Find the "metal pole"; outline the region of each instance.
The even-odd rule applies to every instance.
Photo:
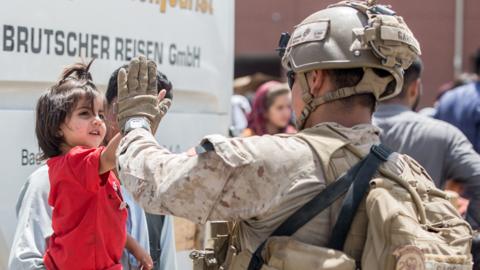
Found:
[[[461,74],[463,70],[462,64],[463,60],[463,49],[464,15],[464,0],[456,0],[455,5],[455,22],[454,45],[454,57],[453,61],[454,75],[456,76]]]

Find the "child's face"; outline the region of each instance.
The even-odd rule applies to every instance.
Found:
[[[97,95],[94,100],[93,104],[93,108],[91,108],[91,104],[84,99],[80,100],[71,114],[60,127],[60,132],[64,139],[64,149],[62,149],[65,154],[67,152],[72,148],[76,146],[83,146],[93,148],[100,146],[106,134],[106,126],[104,120],[104,105],[103,98],[99,95]]]

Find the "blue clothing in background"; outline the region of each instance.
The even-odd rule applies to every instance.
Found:
[[[461,130],[473,145],[476,152],[480,153],[480,86],[480,82],[476,82],[460,86],[454,89],[449,91],[442,96],[438,103],[437,110],[434,118],[448,122]]]
[[[146,219],[145,214],[142,208],[137,205],[131,195],[126,189],[122,187],[121,190],[123,199],[128,205],[128,214],[126,226],[127,226],[127,233],[133,237],[139,244],[142,248],[148,252],[150,249],[149,242]],[[124,270],[131,269],[136,269],[139,267],[137,261],[134,256],[127,251],[128,250],[124,248],[121,260],[122,265]]]

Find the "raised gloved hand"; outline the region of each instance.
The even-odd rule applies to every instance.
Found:
[[[166,113],[171,105],[171,100],[167,98],[164,99],[165,91],[161,91],[157,97],[157,90],[156,65],[152,60],[147,60],[143,55],[130,61],[128,72],[122,68],[118,73],[117,81],[118,93],[118,114],[117,116],[120,127],[123,130],[128,119],[135,117],[143,117],[149,120],[152,133],[154,134],[162,118]]]

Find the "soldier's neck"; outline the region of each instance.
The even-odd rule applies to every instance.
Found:
[[[356,125],[363,124],[371,124],[372,114],[369,108],[361,106],[354,106],[346,110],[332,104],[328,103],[318,107],[314,112],[312,112],[306,122],[305,128],[312,127],[320,123],[329,122],[334,122],[346,127],[352,127]]]
[[[399,105],[401,105],[407,107],[411,109],[412,107],[412,105],[407,98],[396,97],[385,101],[383,101],[379,104]]]

